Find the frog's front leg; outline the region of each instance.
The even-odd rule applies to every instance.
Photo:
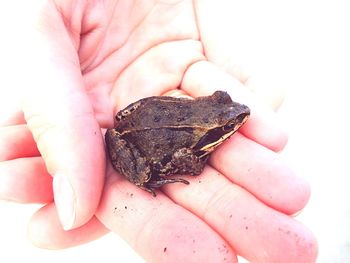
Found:
[[[203,171],[207,158],[208,157],[202,158],[201,158],[194,154],[194,153],[191,149],[185,148],[181,148],[174,153],[171,160],[171,165],[172,167],[176,167],[176,169],[173,173],[179,174],[183,174],[198,175]]]
[[[116,171],[123,175],[130,181],[141,188],[148,191],[152,193],[151,189],[144,189],[147,188],[143,185],[151,178],[151,172],[150,167],[146,159],[134,145],[121,137],[120,133],[114,129],[108,129],[105,136],[106,140],[106,143],[110,159],[113,166]]]

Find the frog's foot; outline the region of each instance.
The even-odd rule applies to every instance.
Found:
[[[166,184],[175,183],[183,183],[188,185],[189,183],[187,180],[179,178],[166,178],[158,177],[157,179],[149,182],[144,186],[140,187],[143,189],[151,193],[152,193],[153,196],[156,196],[154,189],[158,188]]]
[[[153,197],[156,197],[156,192],[155,194],[154,188],[146,186],[140,185],[142,186],[137,186],[143,190],[148,192],[152,194]]]

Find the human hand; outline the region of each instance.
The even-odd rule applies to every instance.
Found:
[[[52,48],[37,58],[38,67],[31,70],[31,82],[24,98],[24,119],[17,113],[7,122],[11,125],[1,129],[1,168],[6,187],[1,188],[0,197],[17,201],[50,203],[35,213],[30,225],[30,235],[35,243],[43,247],[60,248],[75,245],[95,238],[106,232],[105,226],[125,238],[148,262],[170,262],[174,261],[197,262],[204,259],[210,262],[235,262],[237,253],[255,262],[313,262],[316,254],[316,245],[312,234],[304,227],[288,216],[302,209],[308,200],[309,189],[306,183],[296,177],[272,150],[281,150],[286,142],[286,136],[276,124],[271,113],[254,100],[233,72],[229,75],[213,64],[208,56],[211,52],[210,46],[200,34],[204,11],[198,5],[194,16],[192,2],[184,1],[174,5],[146,3],[137,7],[130,2],[110,2],[105,7],[99,4],[79,5],[70,10],[64,1],[55,7],[49,5],[43,9],[41,27],[39,44]],[[185,178],[191,182],[190,186],[172,185],[163,187],[155,199],[116,174],[108,163],[107,178],[101,202],[95,217],[91,218],[99,201],[105,171],[104,150],[98,127],[111,127],[115,111],[142,97],[163,94],[178,87],[191,96],[210,95],[215,89],[227,90],[234,100],[249,105],[252,111],[251,118],[237,135],[221,146],[211,157],[210,164],[199,177]],[[63,171],[73,189],[75,218],[73,223],[67,222],[60,211],[66,204],[59,201],[62,197],[67,201],[67,192],[54,191],[56,203],[52,202],[51,174],[55,177],[56,171]],[[56,212],[56,205],[66,229],[82,226],[67,232],[61,229]],[[36,72],[50,72],[50,79]]]

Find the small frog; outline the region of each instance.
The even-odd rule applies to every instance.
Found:
[[[189,182],[181,178],[175,178],[169,175],[182,174],[197,175],[201,173],[210,154],[217,146],[227,139],[243,125],[251,113],[247,106],[234,102],[226,92],[217,91],[212,95],[193,99],[156,96],[145,98],[131,104],[117,113],[116,118],[118,125],[114,128],[108,129],[105,136],[106,143],[110,159],[114,169],[124,176],[131,182],[156,196],[155,189],[165,184],[178,182],[189,184]]]

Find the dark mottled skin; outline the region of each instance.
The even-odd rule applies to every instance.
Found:
[[[116,118],[119,122],[116,128],[106,130],[106,143],[111,162],[114,168],[131,182],[155,195],[154,189],[168,183],[180,182],[188,184],[186,180],[168,176],[174,174],[185,174],[196,175],[200,174],[211,151],[236,131],[246,120],[250,114],[249,107],[232,101],[227,92],[217,91],[212,96],[200,97],[193,100],[189,99],[157,96],[142,99],[134,103],[117,113]]]

